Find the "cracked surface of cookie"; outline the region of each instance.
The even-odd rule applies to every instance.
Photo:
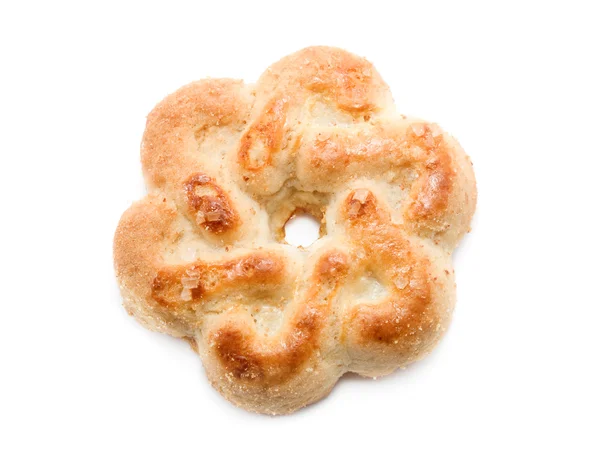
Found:
[[[435,346],[448,326],[456,299],[451,254],[470,225],[476,203],[476,185],[471,163],[457,141],[435,124],[397,114],[387,85],[369,61],[337,48],[310,47],[284,58],[267,69],[255,85],[228,79],[207,79],[186,85],[160,102],[149,115],[140,153],[149,194],[124,212],[114,238],[114,257],[116,274],[127,311],[148,328],[187,340],[203,361],[209,380],[229,401],[248,410],[272,414],[288,413],[323,398],[346,371],[366,376],[382,376],[423,357]],[[285,244],[282,228],[295,211],[307,211],[322,221],[321,238],[305,250]]]

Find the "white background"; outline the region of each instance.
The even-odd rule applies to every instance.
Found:
[[[199,1],[151,6],[145,2],[2,2],[0,9],[0,167],[2,266],[0,345],[0,448],[33,448],[365,448],[599,448],[600,396],[600,296],[599,291],[600,41],[597,2],[377,2],[245,2],[241,4]],[[426,360],[378,381],[345,376],[327,399],[287,417],[272,418],[251,414],[230,405],[209,386],[198,358],[184,342],[146,331],[123,311],[112,269],[112,236],[121,213],[144,194],[138,151],[146,115],[161,98],[186,83],[206,76],[243,78],[253,82],[267,66],[288,53],[313,44],[338,45],[371,60],[390,85],[399,111],[438,122],[457,137],[474,162],[480,198],[472,231],[454,255],[459,298],[452,327],[440,346]]]

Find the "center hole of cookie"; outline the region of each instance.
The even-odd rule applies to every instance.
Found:
[[[306,213],[300,212],[293,215],[287,222],[284,227],[285,233],[285,239],[288,244],[305,248],[309,246],[320,237],[320,223],[315,217]]]

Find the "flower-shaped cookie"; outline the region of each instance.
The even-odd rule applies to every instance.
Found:
[[[370,63],[343,50],[313,46],[282,59],[268,69],[254,86],[230,79],[209,79],[189,84],[163,100],[149,115],[141,151],[148,196],[125,212],[116,231],[114,248],[115,266],[126,309],[146,327],[188,340],[202,358],[209,380],[227,399],[246,409],[273,414],[290,412],[325,396],[343,373],[350,371],[366,376],[381,376],[424,356],[435,345],[448,325],[456,297],[450,254],[469,227],[476,203],[476,189],[471,163],[455,140],[435,125],[396,114],[389,89]],[[285,244],[282,228],[296,211],[307,211],[322,221],[321,238],[305,250]]]

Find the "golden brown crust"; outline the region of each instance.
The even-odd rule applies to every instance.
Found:
[[[184,189],[187,200],[188,212],[191,216],[197,225],[202,227],[206,230],[217,235],[234,231],[239,225],[240,220],[238,214],[232,205],[230,200],[221,187],[216,184],[213,179],[202,173],[196,173],[188,177],[184,184]]]
[[[360,304],[348,308],[344,317],[345,342],[351,352],[374,351],[378,347],[380,365],[387,363],[390,369],[410,362],[414,355],[422,353],[424,338],[439,330],[445,320],[437,309],[431,306],[438,300],[436,293],[444,286],[444,280],[438,280],[431,262],[405,235],[401,227],[391,223],[389,212],[379,204],[374,195],[368,191],[356,201],[357,191],[349,193],[341,212],[346,217],[349,235],[362,251],[362,263],[373,268],[381,282],[388,286],[389,295],[386,300],[376,304]]]
[[[286,383],[314,353],[319,348],[320,334],[326,325],[326,320],[333,298],[347,270],[348,258],[340,252],[331,251],[318,260],[310,281],[310,289],[306,292],[306,297],[295,312],[290,317],[290,322],[285,334],[264,344],[258,336],[255,330],[245,331],[236,321],[231,321],[210,335],[209,341],[221,363],[233,376],[241,381],[269,386]]]
[[[243,287],[259,286],[264,288],[270,285],[276,286],[284,280],[284,262],[278,256],[264,252],[255,252],[247,255],[222,262],[209,264],[199,260],[185,265],[161,267],[157,269],[157,273],[152,282],[151,296],[155,301],[164,306],[171,308],[191,307],[206,298],[228,289]],[[182,291],[189,289],[189,298],[182,302]]]
[[[241,139],[239,153],[239,162],[245,169],[250,171],[257,170],[266,165],[272,165],[273,154],[283,147],[283,141],[285,130],[285,125],[289,103],[288,98],[274,98],[267,105],[261,116],[250,126]],[[251,149],[260,143],[265,148],[258,157],[251,156]]]
[[[250,106],[241,81],[208,79],[188,84],[167,97],[153,109],[149,115],[142,143],[141,158],[147,181],[152,185],[160,187],[179,181],[182,175],[186,175],[195,167],[201,168],[200,161],[193,155],[197,143],[195,139],[205,132],[216,127],[242,127],[248,115]]]
[[[354,113],[363,113],[377,110],[382,108],[382,104],[389,95],[389,91],[387,86],[370,62],[364,59],[343,50],[329,47],[309,47],[283,58],[264,73],[259,82],[259,92],[267,94],[271,92],[276,96],[281,93],[287,96],[305,100],[304,90],[321,95],[340,109]]]
[[[286,57],[267,70],[254,87],[235,80],[205,80],[189,84],[163,100],[149,115],[140,153],[150,194],[125,212],[115,234],[114,250],[115,268],[127,310],[149,328],[183,338],[201,355],[211,383],[229,400],[249,410],[274,414],[291,412],[326,395],[344,371],[370,376],[383,375],[424,356],[436,344],[449,323],[454,303],[454,284],[450,254],[469,227],[477,198],[471,163],[456,141],[436,125],[396,115],[387,86],[369,62],[337,48],[311,47]],[[282,243],[282,225],[297,210],[311,211],[322,218],[324,237],[308,249],[298,250]]]

